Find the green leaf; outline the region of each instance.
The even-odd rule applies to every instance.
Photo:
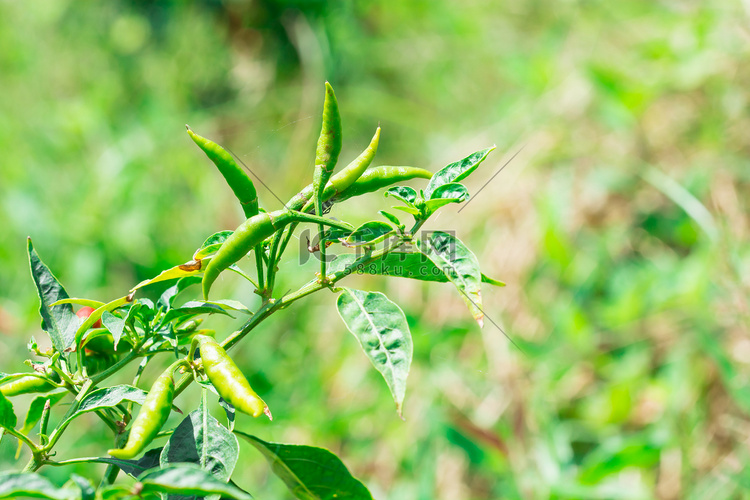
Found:
[[[154,283],[195,275],[201,272],[205,266],[203,260],[192,260],[188,262],[163,271],[160,274],[153,278],[142,281],[130,290],[131,293],[141,288]]]
[[[92,392],[82,400],[75,413],[69,416],[61,425],[67,425],[70,421],[84,413],[95,411],[99,409],[114,407],[125,401],[129,401],[142,405],[147,395],[146,391],[130,385],[118,385],[113,387],[99,389]]]
[[[268,461],[274,474],[281,479],[296,498],[303,500],[372,500],[372,495],[360,481],[354,477],[338,457],[326,449],[308,446],[283,444],[266,442],[254,436],[235,430],[237,434],[248,440]]]
[[[167,309],[171,308],[176,297],[187,288],[193,285],[201,282],[201,278],[197,276],[187,276],[178,280],[176,284],[164,291],[156,303]]]
[[[14,412],[13,406],[11,402],[0,392],[0,427],[11,429],[15,429],[17,422],[17,418]]]
[[[90,299],[76,298],[68,298],[66,299],[61,299],[53,303],[49,304],[50,307],[63,304],[77,304],[83,306],[88,306],[96,309],[105,303],[100,301]]]
[[[0,499],[10,498],[15,499],[21,497],[42,498],[56,500],[65,500],[71,498],[73,493],[68,489],[63,489],[56,486],[45,478],[37,474],[29,473],[22,473],[2,472],[0,475]]]
[[[135,309],[130,308],[124,318],[118,317],[108,311],[106,311],[102,314],[101,321],[105,329],[111,333],[113,340],[113,348],[116,350],[125,328],[126,323],[130,316],[130,313]]]
[[[60,391],[37,396],[32,401],[30,405],[24,421],[24,424],[20,431],[23,434],[27,434],[31,431],[41,418],[46,401],[49,400],[52,407],[65,397],[70,392],[66,391]]]
[[[216,252],[224,242],[234,232],[230,230],[224,230],[215,233],[208,237],[203,243],[200,248],[195,251],[193,258],[195,261],[200,260],[209,255]]]
[[[433,192],[441,186],[450,183],[457,182],[465,178],[472,173],[487,156],[492,151],[497,147],[492,145],[492,147],[481,150],[474,153],[459,161],[450,164],[444,167],[433,175],[428,184],[424,192],[427,199],[430,199]]]
[[[402,310],[382,293],[361,291],[344,287],[337,301],[337,307],[339,314],[349,330],[359,341],[365,353],[375,367],[383,376],[393,396],[400,416],[402,413],[402,406],[405,395],[406,383],[413,352],[412,339],[406,319]]]
[[[158,493],[205,496],[212,494],[219,494],[226,498],[241,500],[252,500],[251,496],[243,491],[216,478],[196,465],[190,464],[183,464],[150,470],[138,478],[143,485],[143,494]]]
[[[398,218],[394,215],[387,212],[383,210],[378,211],[383,217],[387,219],[396,226],[400,228],[404,227]]]
[[[110,457],[92,457],[81,459],[75,459],[75,463],[102,463],[116,465],[126,473],[136,478],[146,471],[159,466],[160,455],[163,448],[160,447],[149,450],[138,460],[127,460]]]
[[[481,276],[481,281],[498,287],[505,287],[506,283],[502,281],[491,278],[482,273]]]
[[[388,235],[394,232],[394,228],[390,224],[380,221],[370,221],[361,225],[351,233],[347,239],[347,244],[352,245],[373,244],[381,241]]]
[[[467,188],[459,183],[453,182],[442,185],[433,191],[430,197],[430,200],[443,199],[450,199],[464,201],[469,198],[469,194]]]
[[[178,308],[170,309],[164,316],[162,320],[162,324],[166,324],[175,319],[179,319],[183,320],[189,317],[204,314],[209,314],[216,313],[225,315],[234,318],[230,313],[226,311],[225,307],[215,302],[191,301]]]
[[[449,279],[457,288],[475,320],[482,328],[484,314],[482,310],[481,285],[481,275],[478,262],[474,254],[457,238],[451,234],[439,231],[434,231],[429,238],[418,242],[418,248],[434,262],[436,266],[440,267]]]
[[[74,473],[71,476],[71,482],[75,484],[80,490],[81,496],[81,500],[95,500],[95,490],[91,482],[87,479]]]
[[[75,333],[79,326],[79,320],[70,304],[65,303],[51,307],[50,304],[70,297],[63,287],[39,257],[32,244],[31,237],[27,242],[27,247],[32,276],[40,298],[40,314],[42,318],[42,327],[48,334],[56,350],[62,352],[74,345]]]
[[[201,408],[191,412],[178,426],[163,449],[160,456],[160,466],[164,467],[178,463],[193,463],[201,466],[215,477],[225,482],[229,480],[239,458],[239,446],[237,438],[214,418]]]
[[[414,203],[417,197],[417,192],[413,188],[406,186],[396,186],[390,188],[384,192],[384,197],[388,197],[390,196],[400,200],[408,206],[414,206]]]

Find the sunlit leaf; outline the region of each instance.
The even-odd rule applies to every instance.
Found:
[[[359,341],[363,350],[374,366],[383,376],[392,394],[400,416],[405,393],[406,383],[413,352],[412,340],[407,321],[402,310],[382,293],[361,291],[344,287],[337,301],[338,312],[349,330]]]

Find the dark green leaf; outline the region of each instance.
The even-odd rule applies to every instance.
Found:
[[[339,458],[328,450],[309,446],[282,444],[266,442],[254,436],[239,431],[235,431],[262,453],[269,463],[274,474],[281,479],[296,498],[303,500],[372,500],[372,496],[365,486],[353,476]]]
[[[426,199],[430,199],[433,192],[442,185],[460,181],[472,173],[495,147],[493,146],[476,152],[457,162],[452,163],[444,167],[433,175],[428,184],[425,190]]]
[[[11,402],[0,392],[0,427],[11,429],[15,429],[17,422],[17,418],[14,412],[13,406]]]
[[[388,189],[384,194],[385,198],[390,196],[398,199],[405,203],[408,206],[413,206],[414,203],[417,197],[417,192],[413,188],[406,186],[396,186]]]
[[[216,478],[196,465],[190,464],[182,464],[152,470],[145,473],[139,478],[143,485],[143,493],[147,494],[154,493],[172,493],[184,495],[193,495],[204,496],[212,494],[219,494],[227,498],[239,500],[249,500],[253,498],[241,490]]]
[[[400,416],[405,393],[406,383],[413,352],[412,339],[406,319],[402,310],[382,293],[362,291],[344,288],[337,301],[338,312],[349,330],[359,341],[365,353],[375,367],[383,376],[392,394]]]
[[[160,456],[162,447],[149,450],[138,460],[127,460],[110,457],[95,457],[84,460],[85,462],[96,463],[105,463],[117,466],[125,472],[135,478],[139,477],[145,471],[153,468],[159,466]]]
[[[457,238],[451,234],[439,231],[434,231],[429,238],[418,242],[418,248],[433,261],[437,267],[441,267],[449,280],[455,285],[473,316],[480,326],[483,326],[483,318],[481,290],[481,275],[478,262],[473,253]]]
[[[239,452],[239,445],[236,437],[215,419],[202,409],[198,409],[191,412],[178,426],[163,449],[160,458],[160,465],[164,467],[178,463],[193,463],[198,465],[205,464],[205,469],[215,477],[226,482],[230,477],[238,460]]]
[[[65,500],[70,498],[72,493],[70,490],[60,488],[54,485],[47,479],[37,474],[29,473],[22,473],[0,472],[0,499],[8,498],[13,499],[21,497],[42,498],[56,500]]]
[[[74,473],[71,476],[71,480],[80,490],[81,496],[81,500],[94,500],[95,496],[95,490],[93,486],[89,480]]]
[[[389,224],[379,221],[370,221],[363,224],[352,232],[347,239],[347,244],[352,245],[372,244],[382,241],[385,236],[394,232],[394,228]]]
[[[42,327],[49,335],[55,349],[61,352],[74,345],[75,334],[80,322],[71,305],[66,303],[50,307],[50,304],[70,297],[62,286],[48,268],[42,261],[33,247],[30,237],[27,243],[27,247],[31,271],[40,299],[40,314],[42,318]]]

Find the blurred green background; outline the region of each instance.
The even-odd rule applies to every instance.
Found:
[[[428,228],[454,230],[476,253],[486,274],[507,281],[508,287],[484,289],[485,312],[523,348],[519,352],[491,323],[479,330],[452,286],[354,276],[347,286],[384,291],[405,310],[414,335],[415,353],[402,423],[386,388],[336,314],[333,294],[320,293],[273,317],[233,353],[275,413],[273,424],[239,416],[238,427],[268,440],[324,446],[337,453],[378,499],[621,498],[750,498],[750,332],[748,327],[750,158],[750,7],[744,1],[414,1],[328,2],[315,0],[42,2],[0,2],[0,369],[21,372],[29,336],[40,338],[38,305],[25,254],[26,235],[72,296],[112,300],[139,281],[186,260],[209,233],[238,226],[243,215],[219,175],[185,134],[184,124],[230,148],[284,201],[309,182],[325,79],[336,89],[345,129],[343,162],[363,150],[378,123],[384,130],[375,164],[405,164],[435,169],[494,143],[499,147],[465,184],[475,194],[516,151],[522,152],[462,210],[449,206]],[[258,498],[290,498],[256,451],[242,443],[243,454],[234,479]],[[110,442],[103,425],[92,417],[82,435],[66,434],[58,459],[101,455]],[[225,276],[216,289],[252,305],[256,300],[246,283]],[[350,205],[356,223],[390,204],[378,194]],[[279,288],[283,291],[303,282],[293,247]],[[104,467],[41,469],[57,482],[73,471],[96,478]],[[7,437],[0,446],[0,470],[23,466],[13,459],[15,444]],[[282,208],[271,192],[258,185],[261,202],[268,209]],[[240,323],[211,318],[207,323],[225,335]],[[188,391],[177,404],[190,410],[199,395]]]

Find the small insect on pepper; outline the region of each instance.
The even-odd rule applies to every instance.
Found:
[[[171,411],[175,390],[175,385],[173,377],[173,371],[186,361],[180,360],[173,364],[159,376],[152,386],[137,416],[132,423],[130,433],[126,445],[120,449],[111,449],[107,452],[115,458],[124,459],[131,459],[140,453],[156,436],[166,421]]]
[[[256,418],[264,412],[271,420],[272,416],[266,404],[255,392],[242,372],[221,346],[213,338],[205,336],[198,336],[193,340],[199,347],[204,372],[222,398],[231,404],[238,410]]]

